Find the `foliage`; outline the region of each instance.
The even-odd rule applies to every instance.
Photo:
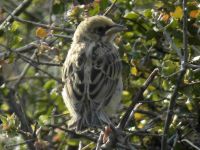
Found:
[[[119,51],[122,59],[123,67],[123,76],[124,90],[122,94],[122,108],[118,113],[118,121],[127,110],[137,92],[155,67],[159,69],[159,73],[143,93],[143,97],[137,101],[140,105],[135,111],[127,128],[127,133],[129,133],[131,142],[138,149],[160,149],[164,132],[166,133],[168,146],[178,150],[185,149],[191,149],[195,146],[200,147],[200,94],[199,90],[200,82],[199,78],[200,64],[200,26],[199,22],[200,16],[200,5],[197,0],[188,0],[187,5],[187,30],[185,31],[183,27],[184,17],[182,1],[176,0],[167,1],[163,0],[156,1],[150,0],[143,1],[135,0],[130,1],[122,0],[118,0],[107,15],[115,21],[128,27],[128,31],[120,34],[116,37],[115,42],[119,47]],[[90,137],[89,135],[78,134],[78,135],[67,129],[67,121],[70,117],[68,111],[64,105],[61,95],[62,88],[61,77],[61,68],[71,42],[71,38],[76,27],[84,18],[99,14],[103,15],[114,2],[111,0],[76,0],[72,1],[56,0],[46,0],[42,1],[36,0],[31,0],[6,23],[5,20],[14,9],[25,2],[21,0],[11,1],[4,0],[0,2],[0,29],[0,121],[0,149],[13,149],[17,147],[20,149],[27,149],[27,145],[31,150],[31,144],[26,140],[33,141],[34,148],[41,149],[61,149],[72,148],[77,149],[80,139],[82,140],[82,145],[90,149],[95,148],[98,135]],[[183,33],[187,33],[187,41],[183,40]],[[166,123],[166,117],[170,117],[169,124]],[[188,54],[188,58],[184,59],[184,54]],[[28,123],[24,125],[24,117]],[[171,104],[172,109],[168,109]],[[187,43],[187,47],[183,46]],[[183,72],[183,76],[179,75]],[[169,126],[169,130],[165,129]]]

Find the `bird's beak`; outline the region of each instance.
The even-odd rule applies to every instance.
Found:
[[[114,25],[108,29],[105,33],[105,35],[110,35],[114,34],[118,32],[124,31],[128,30],[126,29],[128,28],[122,25],[116,24]]]

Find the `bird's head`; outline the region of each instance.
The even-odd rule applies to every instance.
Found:
[[[106,41],[110,41],[114,39],[116,33],[122,31],[126,30],[126,27],[123,26],[115,23],[110,19],[108,17],[102,16],[94,16],[86,19],[79,24],[75,32],[73,40],[76,41],[83,41],[87,40],[92,41],[97,41],[101,40]]]

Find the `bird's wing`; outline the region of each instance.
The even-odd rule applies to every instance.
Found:
[[[91,82],[89,85],[89,93],[88,93],[91,100],[98,104],[97,110],[104,106],[106,106],[110,101],[116,89],[116,87],[119,81],[119,77],[121,74],[121,63],[118,51],[117,50],[113,45],[107,45],[101,44],[93,48],[92,55],[92,61],[93,63],[90,76]]]
[[[91,50],[87,49],[87,47],[82,46],[74,46],[70,51],[65,62],[65,66],[63,70],[63,80],[65,83],[66,91],[72,105],[75,106],[75,112],[83,113],[83,109],[88,109],[88,111],[96,111],[101,110],[101,108],[107,105],[110,101],[116,89],[119,79],[121,72],[121,64],[119,55],[117,49],[112,45],[96,44],[98,45],[93,46]]]

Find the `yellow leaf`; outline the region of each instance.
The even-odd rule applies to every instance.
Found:
[[[36,29],[36,36],[40,38],[44,38],[47,37],[48,33],[47,30],[41,27],[40,27]]]
[[[197,18],[200,14],[200,10],[192,10],[189,15],[191,18]]]
[[[137,68],[136,67],[132,67],[131,70],[131,74],[137,76],[138,72]]]
[[[137,121],[142,120],[144,117],[144,115],[140,113],[134,113],[134,119]]]
[[[181,7],[179,6],[177,6],[175,10],[175,11],[170,13],[173,18],[177,19],[181,19],[183,16],[183,12]]]
[[[149,91],[154,91],[156,88],[154,86],[150,85],[148,88]]]

